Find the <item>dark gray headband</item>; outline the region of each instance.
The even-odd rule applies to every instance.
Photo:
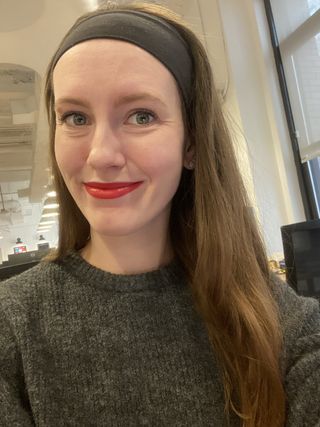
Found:
[[[147,51],[165,65],[175,78],[182,93],[185,105],[189,104],[192,80],[192,61],[189,53],[187,44],[177,30],[163,19],[147,13],[136,11],[108,11],[105,13],[89,17],[72,27],[57,51],[53,59],[52,65],[55,66],[61,56],[69,49],[77,44],[90,39],[106,38],[117,39],[129,42],[138,46]]]

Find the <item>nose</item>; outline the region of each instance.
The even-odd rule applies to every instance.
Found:
[[[97,169],[103,169],[111,167],[116,167],[120,168],[124,166],[126,162],[126,159],[122,149],[122,144],[118,137],[116,136],[114,131],[105,123],[102,125],[96,126],[91,138],[90,145],[90,150],[87,158],[87,162],[92,168]]]

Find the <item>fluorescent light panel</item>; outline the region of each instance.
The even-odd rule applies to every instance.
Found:
[[[59,213],[57,212],[50,212],[52,213],[48,213],[42,214],[42,218],[53,217],[59,216]]]
[[[47,197],[56,197],[56,191],[51,191],[47,193]]]
[[[55,203],[51,203],[53,204],[48,204],[43,206],[43,209],[55,209],[59,207],[59,204]]]

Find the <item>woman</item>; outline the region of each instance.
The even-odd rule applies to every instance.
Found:
[[[54,179],[60,203],[60,233],[58,250],[40,265],[1,284],[1,398],[0,411],[4,425],[75,426],[157,425],[162,426],[314,426],[320,423],[319,403],[320,317],[316,301],[298,297],[287,285],[280,285],[269,273],[263,245],[253,219],[213,84],[208,59],[198,39],[175,14],[159,6],[143,4],[108,6],[80,18],[62,41],[48,68],[46,91]]]

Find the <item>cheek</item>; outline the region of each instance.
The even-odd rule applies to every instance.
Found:
[[[138,165],[141,170],[153,181],[160,179],[162,183],[168,184],[179,179],[181,174],[183,163],[183,149],[179,146],[162,146],[160,144],[152,149],[145,148],[139,157]]]
[[[54,148],[54,152],[56,161],[60,170],[61,171],[63,163],[63,152],[58,142],[57,144],[57,139],[55,139]]]
[[[59,168],[61,173],[64,177],[73,173],[80,167],[82,163],[81,158],[81,154],[79,150],[76,151],[71,147],[63,141],[60,141],[58,137],[56,137],[55,142],[55,157]]]

